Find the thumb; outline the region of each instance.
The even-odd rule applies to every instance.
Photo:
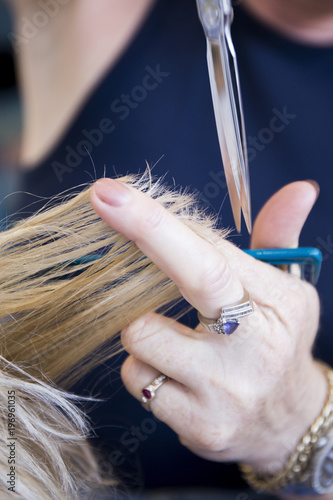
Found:
[[[285,186],[272,196],[266,203],[259,213],[254,224],[253,233],[251,241],[251,248],[292,248],[298,246],[298,240],[303,226],[319,194],[319,185],[314,181],[300,181],[289,184]]]

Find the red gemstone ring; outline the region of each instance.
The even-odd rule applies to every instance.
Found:
[[[201,324],[202,324],[210,331],[220,334],[230,335],[238,328],[239,324],[239,319],[254,312],[252,300],[247,290],[244,289],[244,294],[243,298],[239,301],[222,308],[220,317],[216,320],[207,318],[203,316],[198,312],[198,318]]]
[[[150,407],[150,403],[155,396],[156,391],[164,382],[168,380],[167,376],[163,374],[161,374],[153,380],[149,385],[142,389],[141,394],[142,394],[141,399],[142,406],[148,411],[151,411]]]

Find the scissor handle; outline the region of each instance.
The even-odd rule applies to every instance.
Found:
[[[300,269],[300,275],[302,279],[305,279],[314,285],[317,283],[320,273],[322,261],[322,254],[319,249],[311,247],[302,247],[300,248],[290,249],[286,248],[282,249],[269,249],[243,250],[248,254],[257,259],[265,262],[277,267],[282,266],[287,266],[288,271],[290,271],[292,265],[299,265]]]
[[[197,0],[197,4],[199,16],[204,29],[205,34],[208,40],[212,41],[216,41],[220,39],[222,32],[222,25],[223,21],[220,0]]]
[[[282,249],[255,249],[257,250],[247,249],[243,251],[253,257],[276,267],[287,266],[288,271],[290,271],[292,265],[299,265],[301,278],[310,282],[314,285],[317,283],[320,273],[322,261],[322,254],[319,249],[311,247],[303,247],[299,248],[291,249],[286,248]],[[69,262],[69,265],[89,264],[100,259],[104,256],[100,254],[91,254]]]

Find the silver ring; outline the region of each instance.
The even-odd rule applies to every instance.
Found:
[[[238,328],[239,324],[239,319],[253,313],[253,305],[252,300],[247,290],[244,289],[244,294],[243,298],[239,301],[222,308],[221,315],[217,320],[204,317],[198,311],[198,318],[201,324],[206,327],[209,331],[214,332],[220,334],[230,335]]]
[[[155,396],[156,391],[164,382],[168,380],[167,376],[163,374],[161,374],[153,380],[150,384],[142,389],[141,394],[142,394],[141,399],[141,403],[144,408],[148,411],[151,411],[150,407],[150,403]]]

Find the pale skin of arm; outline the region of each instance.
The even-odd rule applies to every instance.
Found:
[[[307,428],[321,411],[326,395],[326,383],[310,353],[318,322],[318,298],[313,288],[251,260],[229,243],[222,241],[220,251],[213,250],[193,235],[183,234],[184,229],[173,220],[167,220],[149,200],[135,194],[127,206],[111,208],[92,193],[94,207],[111,225],[131,238],[179,285],[187,299],[207,317],[217,317],[220,306],[241,298],[243,285],[249,289],[256,303],[256,313],[244,321],[236,336],[229,338],[211,336],[199,329],[195,332],[155,315],[131,326],[123,335],[123,342],[130,355],[123,368],[122,374],[128,390],[139,400],[141,390],[162,370],[174,379],[163,386],[153,404],[154,413],[169,424],[179,435],[182,442],[197,454],[213,460],[243,460],[264,471],[269,463],[271,473],[280,467]],[[21,161],[25,168],[32,168],[54,145],[84,99],[105,70],[117,61],[149,12],[155,0],[98,0],[71,0],[47,26],[18,51],[18,63],[25,111]],[[265,0],[261,1],[243,0],[244,5],[262,20],[276,29],[300,40],[316,44],[330,44],[333,30],[333,6],[328,13],[323,0]],[[273,201],[258,219],[253,236],[253,247],[293,246],[315,197],[313,186],[302,183]],[[29,17],[40,8],[35,0],[12,0],[18,24],[23,16]],[[288,22],[288,33],[281,28],[286,18],[295,17],[295,5],[299,6],[297,28]],[[276,394],[281,394],[281,381],[285,382],[276,421]],[[161,245],[166,230],[173,237]],[[290,216],[296,206],[299,214],[293,222]],[[183,353],[188,350],[192,354],[184,364]],[[287,325],[280,325],[279,316],[288,318]],[[299,363],[293,364],[296,349]],[[178,262],[168,260],[176,253]],[[180,412],[184,419],[172,418]],[[306,324],[305,330],[300,329],[300,323]],[[259,358],[263,360],[258,367],[256,362]],[[159,356],[161,350],[169,355]]]

